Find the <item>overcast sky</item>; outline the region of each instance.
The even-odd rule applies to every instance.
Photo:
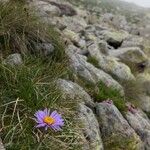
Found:
[[[123,1],[132,2],[138,5],[145,7],[150,7],[150,0],[125,0]]]

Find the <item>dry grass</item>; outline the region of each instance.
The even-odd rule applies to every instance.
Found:
[[[55,46],[55,51],[54,56],[60,56],[55,59],[64,59],[64,45],[62,41],[59,37],[60,35],[56,32],[52,26],[49,26],[41,22],[34,13],[34,11],[30,9],[25,5],[22,3],[14,1],[9,1],[11,2],[4,3],[0,2],[0,51],[1,55],[7,55],[13,52],[17,52],[22,53],[24,54],[29,52],[34,53],[38,52],[37,51],[36,46],[38,43],[46,42],[47,43],[51,43]],[[58,55],[55,53],[59,53]]]
[[[24,64],[16,68],[4,65],[0,59],[0,120],[1,118],[0,127],[0,131],[2,139],[7,150],[25,150],[29,149],[36,150],[59,150],[57,149],[68,150],[81,149],[80,145],[81,143],[79,131],[79,124],[75,118],[76,114],[75,107],[76,109],[76,101],[70,99],[64,100],[62,99],[61,94],[57,87],[55,82],[58,78],[62,78],[66,77],[68,73],[67,62],[67,58],[64,51],[65,48],[63,42],[59,37],[59,35],[52,26],[50,27],[40,22],[38,18],[34,14],[34,12],[30,10],[21,2],[15,0],[4,4],[5,3],[0,2],[0,56],[3,58],[14,52],[18,52],[22,54]],[[51,130],[46,132],[35,128],[35,123],[32,118],[35,112],[39,109],[43,109],[46,107],[52,110],[56,110],[61,113],[65,121],[65,125],[62,131],[57,133]],[[55,50],[51,57],[46,58],[38,55],[32,55],[36,53],[36,44],[42,42],[49,42],[53,44],[55,48]]]

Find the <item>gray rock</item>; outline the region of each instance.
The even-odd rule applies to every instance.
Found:
[[[102,21],[105,22],[110,23],[108,22],[112,22],[112,21],[114,17],[115,16],[111,13],[105,13],[102,17]]]
[[[86,45],[87,47],[86,42],[84,39],[80,39],[78,43],[77,42],[77,46],[83,49],[86,49]]]
[[[82,131],[83,129],[83,133],[87,140],[89,144],[90,148],[90,149],[95,150],[102,150],[104,149],[103,146],[102,140],[100,134],[99,125],[97,120],[94,114],[91,109],[86,106],[82,104],[81,105],[80,103],[78,112],[79,116],[80,121],[81,119],[81,123],[83,126]]]
[[[83,56],[88,56],[89,54],[88,50],[85,48],[82,49],[77,47],[74,45],[70,44],[69,46],[68,44],[68,48],[66,50],[67,55],[70,57],[72,57],[72,55],[76,54],[85,55]]]
[[[64,99],[70,98],[74,100],[81,102],[79,103],[84,102],[85,104],[86,105],[90,107],[90,108],[94,108],[95,105],[93,101],[89,95],[89,94],[84,91],[84,89],[77,84],[70,81],[66,81],[66,80],[59,79],[57,82],[58,88],[62,91],[63,97],[64,98],[66,98]]]
[[[63,4],[52,1],[48,3],[50,3],[50,4],[55,6],[59,8],[61,12],[61,16],[64,15],[68,16],[72,16],[77,15],[77,12],[76,11],[71,5],[67,4]]]
[[[107,13],[103,15],[101,19],[101,21],[111,25],[112,26],[113,26],[118,29],[122,29],[126,31],[129,31],[130,30],[130,26],[129,26],[127,21],[125,17],[125,16],[120,15],[116,15],[109,13]]]
[[[140,32],[139,27],[135,26],[134,28],[134,26],[130,28],[130,32],[129,33],[133,35],[140,35]]]
[[[124,62],[135,64],[141,63],[147,60],[147,56],[146,55],[140,48],[136,47],[129,47],[125,48],[120,48],[117,50],[111,50],[109,51],[109,55],[113,56],[118,58]]]
[[[73,31],[77,33],[85,29],[87,25],[86,21],[82,18],[80,16],[76,16],[72,17],[63,16],[62,18],[58,17],[60,18],[57,18],[57,24],[61,23],[62,24],[68,28],[68,29]]]
[[[121,31],[123,32],[116,31],[113,31],[103,30],[105,31],[101,31],[101,33],[104,38],[108,43],[108,44],[112,46],[116,49],[119,47],[121,47],[122,42],[128,37],[128,33],[126,32]]]
[[[49,17],[60,16],[61,14],[61,10],[57,7],[53,5],[52,5],[47,1],[48,2],[40,0],[36,1],[38,0],[34,0],[31,2],[30,3],[31,6],[36,8],[38,10],[36,12],[38,16],[42,17],[40,18],[45,17]]]
[[[149,150],[150,148],[150,120],[148,118],[142,111],[138,110],[137,110],[135,114],[134,112],[134,114],[128,111],[126,114],[126,119],[127,119],[129,123],[136,132],[141,138],[142,141],[144,142],[145,150]]]
[[[129,27],[126,19],[125,16],[117,15],[115,15],[112,20],[112,23],[116,28],[126,30],[126,31],[129,30],[130,27]]]
[[[110,56],[106,56],[101,53],[99,48],[98,43],[94,42],[96,43],[94,43],[88,47],[88,50],[91,56],[95,58],[98,62],[99,63],[99,67],[104,70],[104,71],[109,73],[115,76],[116,76],[117,79],[122,81],[123,80],[134,80],[134,77],[132,73],[131,72],[130,68],[126,65],[120,62],[118,62],[116,58]]]
[[[84,48],[86,48],[86,41],[85,40],[81,38],[79,34],[72,31],[66,28],[67,29],[63,30],[63,33],[65,37],[69,40],[71,40],[72,43],[77,46],[83,49]]]
[[[107,85],[107,86],[112,87],[118,90],[123,94],[124,93],[123,90],[122,86],[109,75],[103,71],[99,69],[98,69],[91,64],[86,61],[87,59],[86,57],[78,54],[73,54],[75,55],[70,54],[72,55],[68,57],[70,57],[70,61],[71,67],[73,71],[77,76],[82,77],[82,79],[83,79],[88,82],[95,84],[101,81]]]
[[[85,29],[85,33],[91,33],[98,37],[99,36],[104,32],[102,31],[106,31],[109,30],[107,27],[96,24],[97,25],[88,25]]]
[[[84,33],[85,39],[87,42],[90,41],[97,41],[97,37],[93,34],[95,33],[86,32]]]
[[[85,31],[88,33],[92,33],[96,31],[94,30],[96,30],[94,25],[88,25],[85,29]]]
[[[122,147],[120,146],[125,146],[125,147],[121,149],[136,149],[141,150],[143,149],[143,147],[142,143],[139,137],[124,118],[117,108],[112,104],[110,104],[106,102],[102,102],[102,103],[97,104],[96,108],[96,112],[98,119],[102,136],[105,139],[114,140],[118,140],[112,142],[116,142],[120,148]],[[114,137],[114,139],[111,139],[111,137]],[[119,143],[119,140],[123,140],[121,141]],[[127,142],[126,144],[124,143]]]
[[[109,47],[107,43],[108,42],[106,42],[102,40],[101,40],[98,42],[100,51],[104,54],[108,54],[108,47]]]
[[[65,37],[72,41],[74,43],[79,43],[80,39],[80,38],[79,34],[72,31],[66,28],[67,29],[63,30],[63,35],[64,33]]]
[[[144,92],[150,96],[150,74],[145,72],[146,73],[141,73],[136,76],[137,80],[137,81],[141,86]]]
[[[92,41],[98,41],[103,39],[105,37],[102,36],[102,32],[109,29],[106,29],[108,28],[98,25],[90,25],[86,27],[84,31],[84,35],[86,40],[89,41],[89,40]]]
[[[150,24],[149,26],[150,23],[147,23],[145,27],[141,28],[139,31],[141,36],[146,37],[144,38],[150,39],[150,31],[149,33],[150,29]],[[150,20],[149,17],[148,20]]]
[[[143,38],[138,36],[129,36],[129,37],[125,39],[127,40],[124,40],[121,46],[122,48],[127,47],[141,47],[139,48],[143,49]]]
[[[143,92],[143,94],[138,94],[137,92],[137,99],[139,103],[141,109],[146,112],[150,113],[150,96],[146,95],[147,94]]]
[[[45,56],[47,56],[51,55],[54,51],[54,46],[50,43],[39,43],[35,45],[37,52],[37,53],[41,53]]]
[[[22,59],[21,54],[17,53],[15,53],[10,55],[2,62],[5,64],[12,66],[18,66],[22,64],[23,64],[23,60]]]

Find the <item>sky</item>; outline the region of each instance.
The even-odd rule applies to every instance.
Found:
[[[150,7],[150,0],[125,0],[123,1],[132,2],[138,5],[145,7]]]

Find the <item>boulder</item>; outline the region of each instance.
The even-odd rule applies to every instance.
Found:
[[[36,12],[38,15],[39,16],[42,18],[43,17],[49,17],[60,16],[61,14],[61,10],[57,7],[58,6],[52,5],[48,2],[40,0],[36,1],[37,0],[32,0],[34,1],[30,2],[30,5],[36,8],[37,11]]]
[[[128,25],[128,23],[125,17],[126,16],[119,15],[115,15],[112,20],[112,23],[116,28],[121,29],[128,31],[130,28]]]
[[[71,30],[77,33],[85,29],[87,25],[86,21],[81,17],[79,16],[70,17],[66,16],[61,17],[63,18],[58,17],[60,18],[57,18],[57,24],[63,24],[63,26],[65,26],[70,30]]]
[[[88,144],[86,145],[89,145],[90,149],[95,150],[102,150],[104,149],[99,128],[99,125],[97,120],[92,110],[86,106],[82,104],[80,104],[79,107],[78,111],[79,119],[81,123],[83,126],[82,130],[85,137],[86,137]]]
[[[97,37],[95,38],[97,39],[103,39],[102,33],[103,31],[107,31],[109,29],[107,27],[99,25],[95,24],[97,25],[89,25],[86,27],[84,32],[87,34],[91,34]]]
[[[103,41],[105,40],[101,40],[98,42],[99,48],[102,53],[107,55],[108,53],[108,47],[109,47],[107,43],[108,42]]]
[[[72,31],[66,28],[67,29],[63,30],[63,35],[64,33],[65,37],[72,41],[74,43],[79,43],[80,39],[80,38],[79,34]]]
[[[69,58],[73,56],[75,54],[88,55],[89,54],[87,49],[82,49],[75,46],[75,45],[70,44],[69,43],[68,48],[65,49],[66,52],[69,57]]]
[[[145,93],[143,91],[143,94],[138,94],[137,92],[137,100],[139,104],[139,107],[144,111],[150,113],[150,96],[149,96]]]
[[[141,36],[146,37],[144,38],[150,39],[150,31],[149,33],[150,29],[150,24],[149,26],[150,23],[147,23],[145,27],[141,28],[139,31]],[[147,19],[150,20],[150,18]]]
[[[81,38],[79,34],[72,31],[66,28],[66,29],[63,30],[63,33],[65,37],[69,40],[71,40],[72,43],[77,46],[83,49],[84,48],[86,48],[86,42],[82,37]]]
[[[115,16],[111,13],[105,13],[102,17],[102,21],[105,22],[109,23],[112,22],[112,21],[114,17]]]
[[[104,143],[104,149],[106,146],[106,149],[112,147],[115,149],[115,148],[118,150],[126,149],[135,150],[133,149],[140,150],[144,150],[143,145],[139,137],[128,123],[124,118],[117,108],[112,104],[114,103],[108,103],[105,101],[96,105],[96,113],[98,118],[99,126],[100,124],[100,129]]]
[[[82,102],[86,104],[85,105],[89,106],[90,108],[94,108],[95,105],[92,99],[87,92],[83,91],[85,90],[77,84],[70,81],[59,79],[57,82],[58,87],[61,91],[62,93],[62,97],[65,99],[69,98],[75,100],[80,103]]]
[[[136,76],[138,77],[136,77],[138,82],[141,86],[144,92],[150,96],[150,74],[148,73],[141,73]]]
[[[123,96],[123,89],[121,85],[110,76],[110,75],[99,69],[98,69],[91,64],[87,62],[87,58],[84,56],[77,54],[75,54],[70,57],[70,61],[71,67],[75,75],[79,76],[80,77],[86,81],[87,82],[95,84],[99,83],[101,81],[106,85],[109,87],[110,87],[117,89]]]
[[[120,47],[121,47],[123,41],[128,37],[128,33],[127,32],[113,31],[103,30],[105,31],[101,31],[101,33],[104,38],[110,46],[114,47],[116,49]]]
[[[98,62],[100,68],[116,77],[117,79],[122,81],[123,80],[134,80],[134,77],[132,73],[131,72],[130,68],[126,65],[120,62],[119,63],[115,57],[107,56],[103,55],[100,51],[100,50],[99,46],[97,42],[95,42],[89,46],[88,49],[89,52],[91,56],[95,58]]]
[[[92,41],[97,41],[97,37],[92,33],[88,32],[85,32],[84,35],[85,39],[87,42]]]
[[[52,1],[48,2],[52,5],[53,5],[59,8],[61,12],[61,16],[65,15],[68,16],[72,16],[77,15],[77,13],[75,9],[73,8],[74,7],[68,4],[65,4],[59,3]]]
[[[113,56],[118,58],[122,61],[126,63],[136,64],[144,62],[147,60],[147,56],[146,55],[139,47],[128,47],[124,48],[120,48],[116,50],[110,50],[109,53],[110,56]]]
[[[18,66],[23,64],[23,60],[22,59],[21,54],[17,53],[16,53],[9,55],[3,62],[3,64],[9,65],[15,67],[13,66]]]
[[[142,141],[144,142],[145,150],[149,150],[150,148],[150,121],[146,115],[147,114],[144,114],[141,110],[137,110],[136,113],[133,113],[129,111],[126,114],[126,118],[129,123],[131,126],[141,138]]]
[[[143,43],[143,38],[138,36],[130,36],[124,40],[121,46],[122,48],[127,47],[140,47],[143,51],[143,46],[144,48]]]

